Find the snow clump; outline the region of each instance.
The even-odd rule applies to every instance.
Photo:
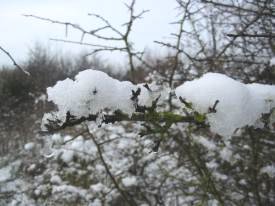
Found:
[[[134,106],[131,101],[132,89],[135,89],[133,84],[127,81],[122,82],[118,80],[114,79],[110,77],[105,73],[100,71],[92,70],[86,70],[81,72],[75,77],[75,81],[68,78],[62,81],[58,81],[56,85],[47,89],[48,101],[54,102],[58,107],[59,113],[65,114],[69,111],[71,115],[77,116],[78,117],[85,116],[88,114],[96,114],[102,110],[107,108],[113,110],[119,110],[123,111],[128,114],[132,114],[135,110]]]
[[[59,125],[66,121],[66,117],[67,113],[78,118],[82,117],[86,117],[89,115],[99,115],[103,110],[107,109],[111,111],[121,110],[120,111],[131,116],[136,110],[136,105],[149,107],[152,106],[153,101],[161,96],[165,96],[157,86],[153,84],[147,84],[149,85],[141,84],[135,85],[128,81],[121,81],[114,79],[103,72],[95,70],[89,69],[79,73],[74,80],[68,78],[62,81],[59,81],[52,87],[47,88],[48,101],[51,101],[57,105],[58,111],[54,113],[46,113],[43,118],[42,123],[42,130],[46,130],[45,125],[47,124],[47,120],[59,120]],[[135,98],[133,93],[137,93]]]
[[[193,109],[202,114],[205,114],[209,122],[211,131],[225,137],[231,137],[237,128],[245,127],[246,125],[253,126],[257,120],[260,119],[262,114],[269,113],[272,108],[275,107],[275,86],[258,84],[244,84],[222,74],[216,73],[207,73],[200,78],[190,81],[188,81],[175,89],[176,97],[185,99],[188,102],[192,103]],[[215,107],[216,112],[209,112],[209,108],[213,108],[217,100],[219,101]]]

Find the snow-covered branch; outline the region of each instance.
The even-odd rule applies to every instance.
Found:
[[[169,95],[169,88],[165,88],[152,84],[141,84],[135,85],[127,81],[119,81],[100,71],[94,70],[86,70],[76,75],[75,80],[67,79],[59,82],[53,87],[47,89],[48,95],[48,99],[57,105],[58,111],[50,113],[44,114],[42,129],[45,131],[53,132],[88,121],[96,121],[100,125],[103,123],[113,123],[119,121],[142,121],[169,122],[170,124],[182,122],[200,124],[205,123],[209,123],[211,131],[222,136],[230,136],[239,128],[256,125],[263,114],[268,113],[275,107],[275,86],[258,84],[244,84],[230,78],[225,75],[216,73],[208,73],[197,79],[185,83],[176,88],[175,92],[178,99],[177,103],[179,107],[184,108],[185,112],[177,111],[173,113],[165,111],[158,111],[158,101],[165,101]]]

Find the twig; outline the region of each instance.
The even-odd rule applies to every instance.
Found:
[[[118,183],[113,175],[110,170],[108,165],[105,160],[102,153],[100,145],[96,140],[94,136],[89,132],[89,129],[87,125],[86,124],[87,130],[87,131],[89,135],[94,143],[97,149],[99,156],[100,159],[106,171],[106,172],[112,181],[115,187],[119,192],[123,198],[127,203],[129,206],[133,205],[137,206],[136,202],[131,198],[132,199],[128,199],[130,198],[125,191],[120,188],[119,183]]]
[[[4,49],[4,48],[0,46],[0,50],[2,50],[10,59],[13,63],[13,65],[23,72],[25,74],[29,76],[30,76],[30,73],[22,68],[22,67],[18,65],[14,59],[9,52]]]
[[[258,38],[256,37],[265,38],[275,38],[275,34],[253,34],[244,33],[240,34],[227,34],[228,37],[245,37]]]
[[[64,129],[70,127],[74,127],[72,126],[78,125],[86,121],[96,121],[97,117],[97,115],[90,115],[86,117],[82,117],[78,119],[71,118],[67,118],[65,122],[61,125],[57,122],[60,120],[48,120],[48,124],[44,124],[48,131],[41,131],[41,134],[50,134]],[[106,124],[111,123],[123,121],[145,122],[149,120],[150,120],[150,115],[141,113],[134,113],[130,118],[127,114],[117,113],[113,115],[104,115],[104,118],[101,122]],[[171,121],[171,114],[163,112],[153,112],[152,116],[154,116],[155,120],[159,122],[166,122]],[[184,116],[173,114],[175,117],[173,122],[176,123],[181,122],[198,123],[194,117],[190,116]]]

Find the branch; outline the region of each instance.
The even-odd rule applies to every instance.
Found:
[[[154,121],[163,122],[167,122],[178,123],[182,122],[200,124],[201,126],[201,122],[197,121],[194,117],[190,116],[183,116],[169,112],[162,112],[156,113],[158,112],[144,113],[134,113],[130,118],[129,115],[117,112],[118,113],[116,113],[112,115],[104,115],[103,121],[101,122],[106,124],[124,121],[144,122],[153,120],[154,118]],[[44,124],[48,131],[43,131],[40,133],[45,134],[50,134],[64,129],[70,127],[74,127],[72,126],[78,125],[86,121],[96,121],[97,117],[97,115],[90,115],[86,117],[83,117],[76,119],[71,116],[67,112],[67,117],[65,122],[62,125],[58,124],[60,120],[49,120],[48,118],[48,124]]]
[[[106,40],[117,41],[121,41],[121,38],[110,37],[106,37],[101,35],[95,34],[99,31],[103,31],[101,30],[109,28],[108,26],[101,27],[97,29],[90,31],[87,30],[81,27],[80,25],[69,22],[64,22],[47,18],[34,15],[29,15],[23,14],[23,16],[28,17],[29,17],[40,20],[48,22],[55,24],[57,24],[64,25],[66,29],[66,33],[67,33],[67,29],[69,25],[70,26],[75,29],[80,31],[81,33],[82,31],[82,38],[80,39],[83,39],[83,35],[87,34],[91,35],[100,39]]]
[[[245,33],[249,27],[250,27],[258,21],[261,17],[264,11],[266,6],[266,1],[264,7],[260,9],[256,16],[255,16],[245,25],[244,26],[237,34],[237,35],[241,35],[245,34]],[[235,41],[238,37],[239,36],[234,36],[228,44],[226,45],[225,46],[219,54],[218,54],[216,58],[218,59],[219,58],[224,54],[227,50]]]
[[[50,38],[51,41],[61,42],[65,43],[76,44],[83,46],[98,47],[94,49],[93,50],[93,51],[85,55],[85,56],[89,56],[102,51],[106,51],[110,52],[117,51],[122,51],[120,52],[126,51],[126,48],[124,47],[113,47],[105,45],[97,44],[86,43],[81,41],[74,41],[62,39]]]
[[[244,33],[240,34],[227,34],[228,37],[247,37],[258,38],[256,37],[265,38],[275,38],[275,34],[253,34]]]
[[[232,5],[219,2],[217,2],[206,0],[202,0],[202,3],[211,4],[215,6],[226,8],[232,9],[235,10],[247,12],[255,14],[259,14],[260,13],[262,15],[273,17],[275,17],[275,15],[271,12],[260,12],[256,10],[246,8],[238,6],[237,6],[233,4]]]
[[[29,76],[30,76],[30,73],[22,68],[22,67],[18,65],[14,59],[10,54],[9,52],[4,49],[4,48],[0,46],[0,50],[2,50],[10,59],[13,63],[13,65],[23,72],[25,74]]]
[[[111,52],[116,51],[124,52],[127,54],[131,73],[131,80],[135,83],[135,77],[134,73],[135,71],[134,58],[136,58],[144,64],[144,60],[139,56],[140,52],[135,52],[133,45],[129,38],[130,33],[131,33],[134,22],[138,19],[142,18],[143,14],[147,13],[150,10],[142,10],[139,14],[135,14],[134,9],[136,0],[132,0],[130,5],[126,4],[125,5],[128,9],[130,14],[129,19],[123,26],[127,26],[125,32],[122,32],[114,26],[106,19],[100,15],[96,14],[89,13],[88,15],[96,18],[103,22],[104,26],[98,28],[91,31],[89,31],[80,26],[80,25],[69,22],[65,22],[51,19],[34,15],[24,15],[22,16],[34,18],[40,20],[56,24],[65,25],[65,33],[67,37],[67,35],[69,26],[81,32],[82,33],[80,42],[53,39],[51,40],[59,41],[76,44],[91,46],[95,46],[99,47],[87,55],[91,55],[103,51],[107,51]],[[111,41],[121,42],[125,45],[122,47],[112,47],[108,46],[85,43],[82,42],[86,34],[97,38],[102,40]],[[104,30],[109,29],[115,33],[116,37],[108,36],[103,36],[97,32]]]

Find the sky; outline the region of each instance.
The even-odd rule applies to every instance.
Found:
[[[46,0],[1,0],[0,15],[0,45],[6,49],[18,62],[23,62],[27,57],[29,50],[34,47],[35,43],[39,43],[55,53],[61,53],[67,55],[72,55],[80,52],[84,50],[88,53],[92,48],[76,45],[63,43],[50,40],[52,38],[79,41],[81,38],[81,33],[69,28],[67,37],[65,34],[65,26],[54,24],[23,16],[23,14],[30,14],[61,21],[67,21],[78,24],[87,29],[95,29],[101,24],[95,19],[87,14],[92,13],[99,14],[108,20],[120,29],[125,29],[121,25],[127,21],[128,14],[124,3],[130,4],[131,0]],[[152,41],[157,40],[165,41],[171,38],[170,34],[176,31],[176,27],[170,23],[177,19],[177,15],[176,4],[174,0],[165,0],[160,1],[154,0],[136,0],[136,11],[137,13],[143,10],[150,10],[148,13],[144,14],[143,19],[138,20],[134,26],[130,38],[134,45],[138,50],[149,49],[156,53],[161,52],[161,48]],[[103,53],[104,59],[117,60],[125,60],[123,54],[115,53]],[[0,65],[11,63],[7,56],[0,52]],[[96,39],[91,38],[89,39],[85,38],[85,42],[96,44],[101,43]],[[109,32],[105,35],[111,35]]]

